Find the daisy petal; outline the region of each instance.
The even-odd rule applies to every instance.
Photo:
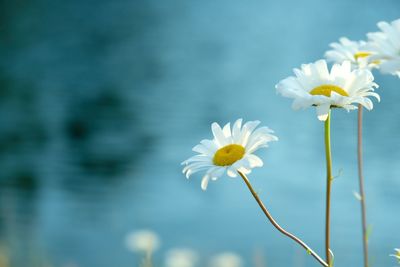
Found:
[[[212,131],[217,144],[220,146],[218,147],[222,147],[228,144],[227,143],[224,133],[219,125],[219,124],[214,122],[212,125]]]
[[[210,178],[210,176],[208,175],[204,175],[206,176],[203,176],[201,183],[201,187],[204,192],[206,189],[207,189]]]
[[[316,110],[318,118],[321,121],[325,121],[328,117],[330,106],[329,104],[323,104],[325,105],[320,105],[316,107]]]

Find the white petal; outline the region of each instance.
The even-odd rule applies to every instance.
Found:
[[[205,166],[191,167],[187,168],[184,172],[187,179],[189,179],[191,175],[192,175],[200,171],[206,170],[210,168],[211,167],[213,166],[209,166],[203,165]]]
[[[321,121],[325,121],[328,117],[330,106],[330,104],[324,104],[316,107],[316,110],[318,118]]]
[[[217,151],[218,147],[216,143],[212,140],[205,139],[200,142],[204,147],[210,151],[209,155],[213,154],[212,155]]]
[[[234,143],[238,143],[238,138],[240,138],[241,131],[242,119],[237,119],[239,120],[236,120],[232,128],[232,135],[233,141]]]
[[[267,143],[273,141],[277,141],[278,139],[277,137],[269,133],[273,132],[267,127],[262,127],[253,132],[255,133],[253,133],[250,137],[247,145],[246,146],[246,153],[250,154],[251,153],[262,147],[265,147]]]
[[[292,104],[292,109],[294,110],[298,110],[302,108],[306,108],[311,106],[315,103],[312,102],[312,98],[309,98],[307,95],[306,97],[298,98],[295,99]]]
[[[230,123],[227,123],[223,128],[223,132],[225,137],[228,138],[232,137],[231,136],[231,132]]]
[[[226,146],[228,144],[224,134],[219,124],[214,122],[213,124],[212,122],[212,130],[216,143],[221,147]]]
[[[249,154],[247,157],[248,161],[250,165],[250,168],[261,167],[263,166],[263,161],[257,156],[253,154]]]
[[[207,188],[210,178],[210,176],[208,175],[204,175],[206,176],[203,176],[201,183],[201,187],[204,192]]]
[[[239,144],[245,147],[251,134],[255,128],[259,125],[260,121],[250,121],[246,123],[243,126],[240,139],[238,140],[238,144]]]
[[[223,167],[219,167],[217,168],[211,173],[210,174],[211,178],[213,181],[220,177],[224,174],[225,170],[225,168]]]
[[[209,167],[210,165],[208,163],[204,162],[194,162],[196,163],[188,164],[183,168],[182,172],[184,173],[188,171],[190,169],[195,169],[201,167],[205,167],[203,166]]]
[[[313,65],[315,68],[315,70],[321,80],[328,80],[329,78],[329,73],[326,61],[324,60],[319,60]]]
[[[194,162],[211,162],[211,157],[210,157],[207,155],[197,155],[193,156],[181,163],[184,164],[188,164]]]
[[[396,75],[400,70],[400,57],[396,58],[398,59],[394,58],[395,59],[385,61],[381,64],[380,65],[380,71],[384,74],[389,74]]]
[[[240,167],[239,169],[238,167],[238,171],[239,171],[244,174],[246,175],[251,173],[251,169],[249,168],[244,167]]]
[[[232,166],[231,166],[227,168],[227,175],[230,177],[237,177],[237,173],[235,168]]]
[[[205,154],[210,155],[214,153],[202,144],[199,144],[192,148],[193,151],[201,154]]]
[[[201,188],[205,191],[207,187],[210,180],[210,179],[214,181],[221,176],[224,172],[225,168],[223,167],[216,166],[209,169],[203,177],[202,180],[201,184]]]

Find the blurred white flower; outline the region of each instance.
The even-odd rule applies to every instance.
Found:
[[[396,248],[397,249],[394,249],[396,253],[394,254],[390,254],[390,256],[392,256],[396,258],[397,258],[397,259],[399,262],[400,264],[400,249]]]
[[[152,231],[148,230],[140,230],[131,233],[127,235],[126,240],[126,245],[128,249],[134,252],[143,252],[150,253],[158,249],[160,245],[160,241],[158,236],[157,235],[157,234]]]
[[[400,76],[400,19],[395,20],[390,23],[382,21],[377,24],[377,25],[381,31],[379,32],[368,33],[367,36],[369,41],[368,44],[375,54],[374,59],[381,61],[379,67],[382,73],[396,75]]]
[[[233,125],[232,130],[229,122],[222,129],[218,123],[214,122],[211,127],[214,136],[213,140],[204,139],[197,145],[193,149],[193,151],[200,153],[181,163],[184,165],[183,172],[188,179],[195,172],[206,170],[206,174],[202,177],[201,188],[206,191],[209,180],[216,180],[226,172],[231,177],[237,177],[237,170],[247,174],[251,172],[252,168],[263,166],[263,161],[253,153],[258,149],[268,147],[269,142],[279,140],[276,136],[272,135],[273,131],[266,127],[255,128],[259,125],[260,121],[251,121],[247,122],[242,126],[242,119],[238,119]]]
[[[198,256],[196,252],[190,249],[184,248],[175,248],[177,249],[172,249],[167,252],[165,262],[165,267],[194,267],[196,264],[198,260]]]
[[[210,263],[210,267],[241,267],[243,264],[243,262],[240,256],[235,253],[231,252],[225,252],[217,255],[212,258]]]
[[[374,77],[369,69],[360,69],[352,70],[350,61],[345,61],[341,64],[334,64],[330,71],[325,60],[319,60],[314,63],[308,64],[303,64],[300,69],[294,69],[295,76],[291,76],[279,82],[276,86],[277,92],[283,96],[294,99],[292,106],[293,110],[303,109],[315,105],[318,119],[322,121],[326,120],[331,107],[345,108],[348,111],[358,108],[353,104],[360,104],[370,111],[373,107],[373,102],[367,97],[372,96],[380,100],[379,95],[373,91],[377,84],[373,82]]]
[[[350,61],[352,65],[353,69],[360,68],[368,68],[370,69],[378,66],[379,61],[373,60],[370,58],[373,53],[368,47],[366,41],[352,41],[345,37],[339,38],[339,43],[331,43],[330,46],[333,50],[329,50],[325,53],[325,57],[329,62],[338,63],[342,63],[345,61]]]

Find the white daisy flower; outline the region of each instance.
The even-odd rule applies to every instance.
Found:
[[[283,96],[294,99],[292,108],[296,110],[312,106],[316,106],[317,115],[319,120],[324,121],[327,119],[330,108],[333,107],[343,108],[348,111],[358,108],[353,104],[360,104],[370,111],[373,107],[373,102],[367,97],[372,96],[380,100],[379,95],[374,92],[374,87],[379,87],[373,82],[374,78],[369,69],[360,69],[352,70],[350,61],[345,61],[341,64],[334,64],[330,71],[329,71],[325,60],[319,60],[314,63],[308,64],[303,64],[300,69],[294,69],[295,76],[289,77],[279,82],[276,86],[277,92]]]
[[[134,252],[138,252],[151,253],[159,248],[160,244],[160,240],[157,234],[154,232],[150,230],[140,230],[128,234],[126,237],[126,245],[128,249]]]
[[[325,58],[330,62],[337,63],[341,63],[345,61],[350,61],[352,65],[353,69],[360,68],[370,68],[377,67],[380,61],[375,60],[371,60],[371,55],[374,53],[368,48],[366,41],[352,41],[345,37],[339,38],[339,43],[331,43],[330,46],[333,50],[330,50],[325,53]]]
[[[241,257],[237,254],[232,252],[224,252],[215,256],[211,259],[210,266],[213,267],[239,267],[243,266],[243,261]]]
[[[190,249],[186,248],[176,248],[168,251],[166,255],[165,263],[165,267],[192,267],[196,266],[197,263],[199,258],[196,252]]]
[[[396,75],[400,76],[400,19],[391,22],[390,24],[382,21],[377,24],[381,31],[380,32],[368,33],[367,35],[369,42],[369,46],[377,55],[373,57],[381,61],[380,66],[381,73]]]
[[[263,166],[263,161],[253,153],[260,148],[267,147],[269,142],[279,140],[276,136],[272,135],[273,131],[266,127],[255,128],[261,123],[258,121],[249,121],[242,126],[242,119],[238,119],[233,125],[232,130],[229,122],[221,129],[219,124],[214,122],[211,127],[215,139],[211,140],[205,139],[193,148],[193,151],[200,153],[183,162],[182,165],[187,165],[183,168],[183,172],[188,179],[192,174],[201,171],[206,171],[201,183],[201,189],[206,190],[209,180],[216,180],[226,172],[231,177],[237,177],[237,170],[246,174],[250,173],[252,168]]]
[[[396,248],[395,251],[396,253],[394,254],[390,254],[390,256],[392,256],[398,259],[400,263],[400,249]]]

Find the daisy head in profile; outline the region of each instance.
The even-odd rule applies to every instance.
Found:
[[[232,126],[228,122],[222,129],[216,121],[210,126],[213,134],[213,140],[205,139],[193,148],[193,152],[200,153],[182,162],[184,166],[183,171],[187,178],[200,171],[206,171],[201,182],[201,188],[205,191],[210,180],[216,180],[226,172],[229,177],[237,177],[237,170],[247,175],[253,168],[263,166],[263,161],[258,157],[252,153],[263,147],[267,147],[269,142],[279,140],[276,136],[272,135],[273,131],[266,127],[261,127],[256,129],[260,122],[258,121],[249,121],[242,125],[242,119],[238,119]]]
[[[373,60],[373,53],[365,41],[352,41],[345,37],[340,38],[338,43],[336,42],[330,44],[331,50],[328,50],[325,54],[325,58],[330,62],[337,63],[341,63],[345,61],[350,61],[353,69],[360,68],[367,68],[371,69],[379,65],[379,60]]]
[[[343,108],[348,111],[358,108],[354,104],[360,104],[370,111],[373,107],[373,104],[369,97],[374,97],[380,100],[379,95],[374,92],[374,88],[379,87],[373,82],[374,78],[370,70],[366,69],[358,69],[352,70],[351,61],[345,61],[340,64],[336,64],[329,70],[325,60],[319,60],[314,63],[307,64],[303,64],[300,69],[294,68],[294,75],[280,81],[276,86],[277,93],[281,94],[282,96],[294,99],[292,106],[294,110],[303,109],[312,106],[316,107],[317,116],[319,120],[324,121],[328,118],[328,115],[331,108]]]
[[[400,19],[396,19],[390,23],[382,21],[377,24],[378,27],[381,31],[367,34],[369,47],[373,51],[375,55],[373,56],[375,59],[380,61],[380,66],[379,68],[382,73],[396,75],[400,77]]]

